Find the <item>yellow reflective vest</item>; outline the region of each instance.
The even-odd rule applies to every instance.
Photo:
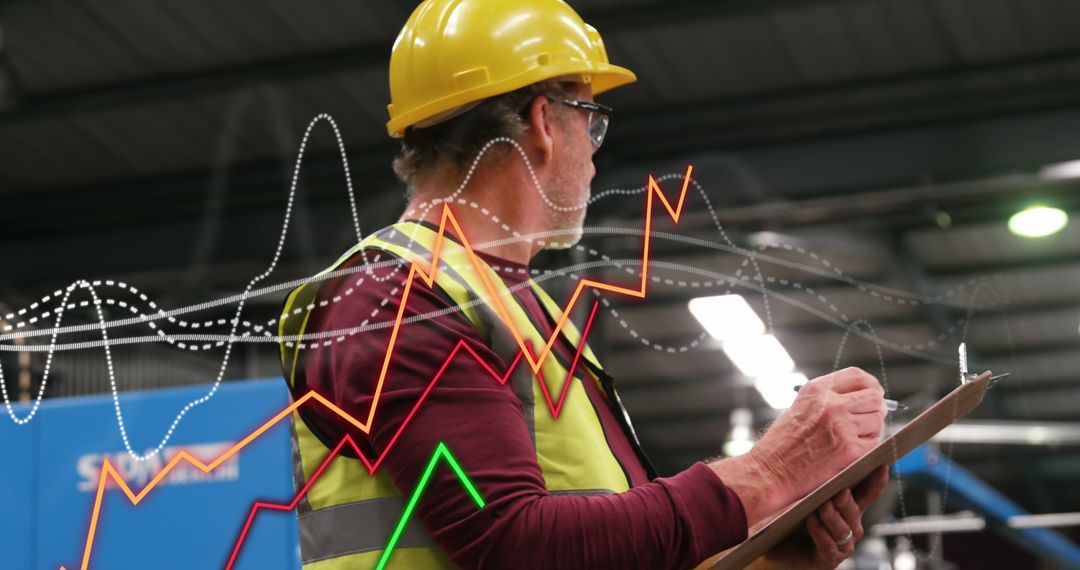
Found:
[[[374,569],[406,504],[401,492],[383,470],[371,475],[358,459],[337,455],[297,506],[304,570]],[[557,420],[553,418],[541,387],[527,364],[521,363],[507,381],[521,403],[548,492],[564,494],[606,494],[626,491],[631,484],[607,442],[600,420],[581,384],[573,381]],[[513,362],[520,349],[509,327],[513,326],[532,347],[544,347],[547,341],[494,270],[481,260],[476,266],[462,245],[448,236],[443,240],[434,286],[452,300],[506,363]],[[430,267],[438,231],[420,222],[397,223],[366,238],[313,280],[294,289],[287,297],[279,326],[283,371],[292,393],[298,396],[304,392],[303,364],[306,345],[303,335],[323,279],[362,251],[387,253],[425,269]],[[304,410],[297,410],[292,417],[294,478],[297,490],[303,487],[337,442],[323,441],[304,419]],[[409,524],[391,556],[387,567],[417,569],[454,567],[420,524]],[[651,478],[655,474],[643,453],[609,376],[603,370],[587,345],[580,355],[585,367],[576,368],[578,377],[598,383]],[[553,353],[542,362],[540,372],[551,394],[560,394],[567,380],[569,364]],[[485,300],[490,297],[479,273],[483,272],[500,294],[512,322],[506,323]],[[552,319],[558,319],[563,311],[535,282],[528,282]],[[572,346],[578,346],[582,336],[568,319],[561,333]],[[439,363],[432,362],[432,374]]]

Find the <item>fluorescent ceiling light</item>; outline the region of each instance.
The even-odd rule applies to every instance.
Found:
[[[797,373],[790,373],[755,377],[754,383],[755,387],[770,406],[775,409],[785,409],[791,406],[798,394],[793,388],[808,383],[806,374]]]
[[[1042,168],[1039,173],[1042,178],[1049,179],[1067,179],[1080,177],[1080,159],[1048,165]]]
[[[723,350],[744,375],[754,377],[786,373],[794,370],[795,364],[787,352],[776,338],[772,335],[761,335],[752,337],[732,339],[723,342]]]
[[[1016,213],[1008,220],[1008,226],[1011,232],[1017,235],[1025,237],[1040,237],[1049,235],[1059,231],[1068,223],[1068,215],[1062,209],[1042,206],[1035,206]]]
[[[724,341],[735,338],[761,335],[765,329],[764,324],[742,296],[737,294],[696,298],[689,301],[689,309],[709,334],[718,340]]]

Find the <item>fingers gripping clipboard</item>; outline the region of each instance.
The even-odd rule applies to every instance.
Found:
[[[881,465],[892,463],[926,441],[959,418],[967,415],[980,404],[990,384],[991,371],[986,371],[955,389],[891,436],[801,500],[797,501],[758,528],[752,530],[748,539],[736,546],[708,559],[698,566],[697,570],[723,570],[744,568],[768,552],[790,534],[804,524],[806,519],[828,500],[845,489],[854,487]]]

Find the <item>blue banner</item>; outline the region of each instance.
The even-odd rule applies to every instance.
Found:
[[[182,450],[209,464],[290,403],[282,379],[224,383],[212,399],[188,412],[160,454],[144,461],[135,460],[125,450],[111,396],[45,401],[32,422],[19,427],[7,418],[0,419],[0,445],[6,459],[0,467],[0,504],[4,505],[0,528],[0,550],[10,568],[78,568],[82,565],[103,464],[106,460],[136,495]],[[255,501],[289,503],[294,495],[290,463],[289,425],[286,418],[206,474],[184,460],[172,469],[135,506],[113,480],[107,478],[90,548],[89,568],[127,569],[162,569],[225,568]],[[120,405],[131,446],[141,455],[155,448],[182,407],[208,393],[209,385],[120,395]],[[261,509],[243,542],[234,569],[292,569],[300,567],[295,513]],[[15,413],[23,418],[31,407],[20,404]]]

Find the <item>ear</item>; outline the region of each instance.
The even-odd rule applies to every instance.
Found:
[[[527,141],[538,150],[544,163],[548,162],[553,158],[557,135],[554,124],[555,118],[552,113],[556,112],[550,100],[542,96],[536,96],[529,105],[527,117],[529,129],[525,134]]]

